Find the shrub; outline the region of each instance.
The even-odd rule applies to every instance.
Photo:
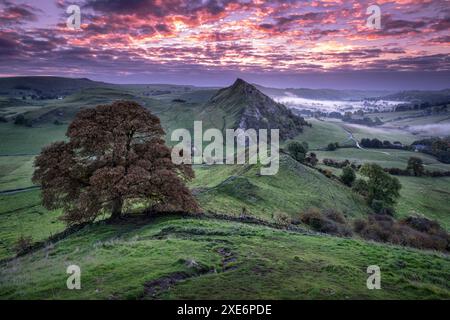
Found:
[[[322,211],[325,216],[329,219],[331,219],[331,220],[341,224],[346,224],[346,220],[343,214],[339,211],[335,209],[326,209]]]
[[[20,125],[30,127],[32,126],[32,121],[31,123],[30,119],[26,119],[24,115],[23,114],[19,114],[19,115],[15,117],[14,122],[15,125]]]
[[[319,161],[317,158],[317,157],[316,153],[313,153],[311,152],[308,157],[306,157],[305,161],[311,165],[314,166],[316,166]]]
[[[355,171],[349,166],[347,166],[343,168],[343,172],[340,178],[343,183],[351,187],[356,178],[356,176]]]
[[[14,251],[18,254],[26,253],[31,247],[33,242],[32,237],[29,237],[21,235],[19,239],[16,242],[14,247]]]
[[[345,219],[343,215],[339,212],[333,209],[326,210],[322,212],[316,208],[310,208],[303,213],[300,218],[302,222],[310,226],[313,230],[324,233],[342,236],[351,236],[352,233],[350,228],[348,227]]]
[[[329,143],[327,147],[327,151],[335,151],[337,148],[335,143]]]
[[[291,224],[291,219],[289,215],[287,213],[278,211],[276,213],[275,211],[274,218],[275,222],[278,224],[286,226],[290,224]]]
[[[300,162],[304,162],[308,151],[308,144],[305,142],[301,143],[297,142],[291,142],[288,146],[288,151],[291,156],[296,160]]]
[[[395,221],[391,216],[377,214],[379,215],[370,215],[367,220],[356,220],[353,226],[355,232],[365,239],[381,242],[387,242],[400,245],[413,247],[421,249],[429,249],[443,251],[450,251],[450,235],[435,221],[420,217],[408,217],[399,221]]]
[[[380,200],[374,199],[371,203],[370,205],[372,209],[373,209],[375,213],[380,214],[384,208],[384,202]]]
[[[361,233],[367,226],[367,221],[362,219],[356,219],[353,223],[353,230],[357,233]]]
[[[7,123],[8,121],[4,116],[0,116],[0,123]]]
[[[328,178],[332,178],[333,176],[333,175],[332,171],[327,169],[323,169],[319,168],[318,170]]]

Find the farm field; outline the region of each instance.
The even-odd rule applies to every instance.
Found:
[[[398,168],[405,169],[409,158],[412,157],[416,157],[422,159],[424,165],[427,170],[434,171],[450,171],[450,164],[445,164],[438,161],[435,157],[426,154],[403,150],[389,149],[366,149],[362,150],[357,148],[343,148],[333,151],[317,151],[316,154],[320,160],[327,158],[342,161],[347,159],[351,162],[354,162],[360,164],[369,162],[378,164],[383,167],[388,168]]]

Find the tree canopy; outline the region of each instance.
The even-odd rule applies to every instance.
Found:
[[[100,215],[111,215],[111,218],[120,218],[124,209],[136,203],[143,204],[155,210],[180,210],[194,212],[199,209],[195,199],[184,183],[194,177],[194,173],[190,165],[175,165],[171,160],[171,151],[165,144],[163,137],[164,133],[159,119],[137,103],[126,101],[119,101],[109,105],[101,105],[91,109],[85,109],[79,112],[67,130],[68,142],[55,142],[44,149],[36,159],[33,181],[42,186],[43,205],[49,209],[63,208],[64,214],[63,219],[69,224],[74,224],[92,221]]]

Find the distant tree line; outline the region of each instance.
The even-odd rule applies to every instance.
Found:
[[[414,176],[418,177],[422,176],[435,177],[450,177],[450,171],[430,171],[425,169],[423,163],[423,159],[415,157],[410,157],[408,161],[407,169],[395,168],[385,168],[384,171],[392,175],[405,176]]]
[[[397,141],[396,141],[392,143],[390,141],[386,140],[382,141],[376,138],[372,139],[368,138],[364,138],[360,140],[360,145],[365,148],[387,149],[400,149],[407,150],[411,148],[408,146],[404,146],[401,142]]]
[[[450,164],[450,136],[443,138],[435,137],[426,139],[418,140],[414,142],[410,145],[404,145],[400,142],[396,141],[392,143],[387,140],[382,141],[376,138],[371,139],[369,138],[365,138],[361,139],[360,143],[361,147],[365,148],[384,149],[394,149],[415,151],[420,152],[431,155],[435,157],[441,162],[445,163]]]
[[[348,160],[340,161],[339,161],[332,159],[324,158],[322,161],[324,165],[336,168],[343,168],[349,166],[355,170],[359,169],[362,166]]]
[[[372,118],[365,116],[364,117],[364,112],[362,110],[358,110],[358,111],[354,113],[350,112],[345,112],[344,116],[342,117],[342,121],[350,123],[368,126],[378,126],[383,124],[383,123],[380,118],[376,117],[372,119]]]
[[[449,105],[450,105],[450,100],[446,101],[443,101],[439,103],[433,103],[427,102],[408,104],[404,104],[400,105],[395,108],[395,112],[409,111],[418,110],[426,110],[431,112],[429,113],[437,113],[442,112],[447,110]]]

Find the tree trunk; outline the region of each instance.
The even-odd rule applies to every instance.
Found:
[[[123,201],[121,198],[114,199],[112,205],[111,220],[115,220],[120,219],[122,213]]]

